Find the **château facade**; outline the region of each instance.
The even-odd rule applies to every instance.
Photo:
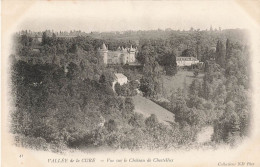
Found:
[[[197,58],[193,57],[176,57],[176,60],[177,66],[190,66],[194,64],[198,64],[199,62],[199,60]]]
[[[98,49],[98,53],[103,57],[104,63],[105,64],[127,64],[136,62],[136,57],[137,49],[132,47],[132,45],[130,48],[118,47],[119,48],[115,51],[108,50],[106,45],[103,43],[102,47]]]

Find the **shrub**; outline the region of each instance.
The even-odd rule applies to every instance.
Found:
[[[193,72],[195,78],[196,77],[199,75],[199,69],[195,69]]]

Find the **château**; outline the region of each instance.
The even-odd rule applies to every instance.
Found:
[[[127,48],[121,47],[117,47],[119,48],[115,51],[108,50],[108,47],[103,43],[101,48],[98,49],[98,53],[103,57],[104,63],[105,64],[121,64],[123,65],[131,63],[135,63],[136,61],[137,48],[133,48],[131,44],[131,46],[130,48],[126,47]]]

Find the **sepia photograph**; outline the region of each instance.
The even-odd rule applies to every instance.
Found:
[[[255,87],[259,82],[259,58],[255,58],[259,50],[259,18],[246,14],[243,4],[236,1],[113,1],[72,1],[29,1],[8,3],[4,1],[4,11],[15,3],[15,9],[7,12],[2,33],[2,68],[6,69],[2,73],[2,85],[6,88],[2,94],[2,114],[2,156],[7,152],[1,163],[5,166],[145,166],[260,166],[259,154],[259,117],[255,107],[259,101]],[[10,20],[12,16],[16,20],[12,25]],[[246,159],[246,153],[253,156]],[[195,158],[194,154],[205,159]],[[191,155],[190,162],[186,162]]]

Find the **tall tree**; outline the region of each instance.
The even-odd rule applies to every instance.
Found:
[[[170,53],[166,56],[164,57],[166,57],[165,62],[165,66],[166,74],[169,75],[173,76],[174,75],[177,73],[177,69],[176,56],[176,52],[172,52]]]
[[[47,33],[48,32],[44,31],[42,37],[42,45],[44,45],[48,43],[48,38]]]
[[[216,50],[216,57],[215,59],[218,64],[223,68],[225,68],[226,64],[226,56],[224,44],[223,45],[222,41],[218,41],[217,43]]]
[[[226,62],[229,58],[230,60],[231,54],[231,48],[232,50],[231,44],[229,39],[227,39],[226,42]]]

